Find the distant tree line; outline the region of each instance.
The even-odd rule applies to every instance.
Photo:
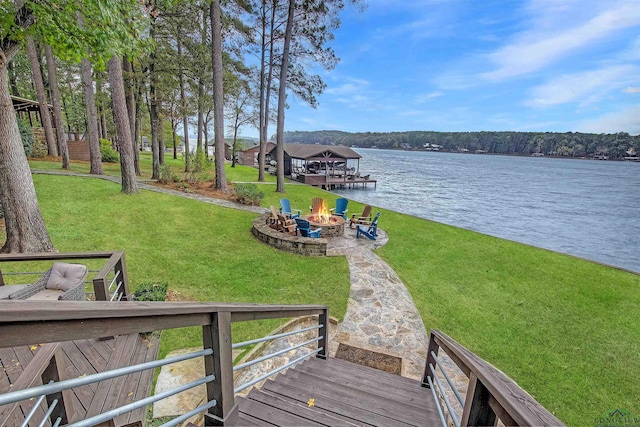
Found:
[[[570,132],[563,133],[543,132],[494,132],[490,131],[474,132],[445,132],[423,131],[376,133],[378,132],[354,133],[327,130],[329,131],[295,132],[285,132],[285,143],[296,143],[353,146],[367,148],[373,147],[395,149],[423,149],[426,144],[439,146],[440,151],[465,151],[474,152],[478,150],[498,154],[517,154],[526,155],[536,153],[549,155],[579,157],[605,155],[612,159],[636,156],[640,151],[640,136],[632,136],[625,132],[613,134],[594,134]]]

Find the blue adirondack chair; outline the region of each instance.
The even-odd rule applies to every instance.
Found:
[[[297,224],[296,235],[298,235],[298,230],[301,236],[305,237],[320,238],[321,229],[319,228],[311,230],[309,221],[299,218],[295,218],[296,224]]]
[[[344,198],[338,198],[336,201],[336,208],[332,209],[331,208],[331,213],[334,215],[340,216],[346,220],[346,212],[348,211],[347,207],[348,203],[348,200]]]
[[[378,220],[381,213],[379,211],[375,216],[373,221],[370,224],[360,225],[357,226],[356,238],[358,238],[361,234],[372,240],[376,240]]]
[[[297,214],[294,214],[292,211],[289,199],[283,198],[284,199],[280,199],[281,209],[281,213],[293,219],[299,218],[301,214],[300,210],[297,210]]]

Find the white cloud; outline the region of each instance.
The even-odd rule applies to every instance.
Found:
[[[444,94],[443,92],[439,91],[434,91],[429,93],[416,96],[415,101],[416,104],[419,104],[427,102],[428,100],[443,96]]]
[[[487,59],[498,67],[480,76],[491,81],[498,81],[535,72],[571,54],[626,28],[640,26],[640,9],[637,0],[609,1],[603,3],[608,9],[598,11],[594,16],[584,17],[585,10],[590,10],[592,3],[588,3],[589,8],[582,2],[569,1],[569,2],[533,0],[528,9],[535,14],[528,19],[531,28],[516,35],[513,41],[488,55]]]
[[[362,79],[348,78],[347,81],[337,86],[326,89],[324,93],[331,95],[344,96],[359,93],[367,89],[370,85],[369,81]]]
[[[600,99],[609,92],[629,84],[634,81],[638,81],[639,67],[628,65],[621,65],[578,73],[562,75],[543,85],[532,88],[532,99],[526,101],[524,105],[539,107],[576,102],[589,103]]]
[[[628,87],[623,90],[624,93],[631,94],[640,93],[640,87]]]
[[[589,121],[582,124],[581,129],[582,131],[595,133],[609,133],[626,132],[633,135],[637,135],[640,134],[640,105],[636,105],[625,109],[625,110],[609,113]]]

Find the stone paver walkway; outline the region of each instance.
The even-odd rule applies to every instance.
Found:
[[[392,268],[372,251],[388,242],[388,237],[384,231],[379,229],[379,235],[375,241],[364,238],[355,239],[356,230],[345,227],[345,237],[330,239],[327,249],[327,256],[346,256],[349,265],[351,287],[347,310],[343,321],[339,324],[337,333],[331,341],[392,355],[402,358],[404,366],[403,375],[420,380],[424,370],[428,341],[426,329],[410,295],[404,284]]]

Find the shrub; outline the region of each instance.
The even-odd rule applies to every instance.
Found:
[[[159,177],[158,181],[163,184],[167,184],[172,181],[174,176],[169,165],[160,165],[159,168]]]
[[[18,125],[24,149],[26,156],[31,156],[33,148],[35,141],[33,134],[32,129],[30,125],[27,121],[18,119]]]
[[[110,141],[105,139],[99,139],[100,145],[100,150],[103,163],[104,162],[111,163],[115,163],[119,162],[119,154],[113,149]]]
[[[201,172],[210,169],[211,165],[205,153],[202,149],[198,149],[195,153],[189,153],[190,158],[191,168],[193,172]]]
[[[164,282],[158,283],[146,283],[140,284],[134,292],[133,297],[134,301],[165,301],[168,287],[168,283]]]
[[[251,183],[240,183],[235,185],[234,189],[234,193],[237,201],[242,204],[260,206],[261,201],[264,196],[263,192],[258,190],[258,185]]]

